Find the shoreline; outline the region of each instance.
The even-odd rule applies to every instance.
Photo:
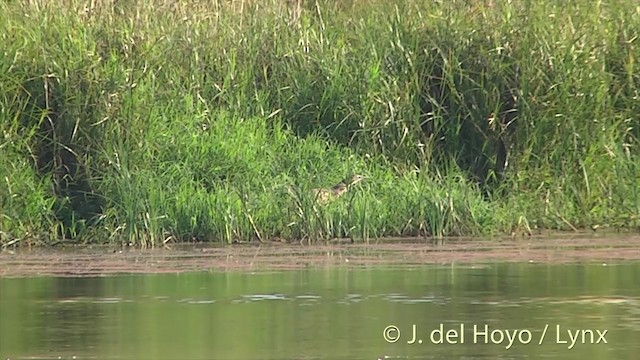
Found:
[[[497,262],[516,262],[538,264],[560,264],[584,262],[601,263],[606,266],[619,262],[640,260],[640,235],[627,234],[613,237],[591,236],[585,235],[571,238],[549,237],[535,237],[523,239],[502,239],[487,241],[466,238],[446,239],[440,244],[431,239],[419,242],[389,241],[366,244],[328,244],[311,246],[273,243],[226,246],[197,245],[178,245],[170,249],[135,249],[117,250],[113,247],[103,246],[69,247],[55,249],[45,248],[6,250],[0,253],[0,277],[56,276],[61,277],[90,277],[131,274],[154,274],[211,271],[225,272],[234,271],[247,272],[280,271],[337,267],[359,268],[392,266],[409,268],[426,265],[476,265]]]

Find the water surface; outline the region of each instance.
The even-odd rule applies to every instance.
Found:
[[[52,277],[0,278],[0,359],[366,359],[636,359],[640,349],[640,262],[628,262],[617,264],[559,264],[555,265],[506,263],[471,266],[427,266],[408,268],[377,267],[363,268],[335,267],[275,272],[214,272],[96,277]],[[389,337],[400,335],[395,344],[383,336],[385,328]],[[508,335],[515,332],[518,337],[510,346]],[[573,347],[570,334],[579,334]],[[538,343],[546,326],[545,338]],[[417,337],[413,340],[414,324]]]

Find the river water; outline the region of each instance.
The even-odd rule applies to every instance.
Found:
[[[159,274],[129,274],[81,277],[58,276],[0,277],[0,359],[381,359],[637,359],[640,352],[640,262],[621,261],[612,263],[593,262],[564,264],[516,263],[451,264],[414,266],[341,266],[271,271],[212,271]]]

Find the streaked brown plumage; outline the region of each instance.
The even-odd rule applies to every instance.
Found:
[[[365,177],[361,175],[353,175],[349,177],[344,179],[340,182],[330,188],[321,188],[312,190],[316,200],[319,204],[324,204],[341,196],[349,189],[349,187],[363,180]]]

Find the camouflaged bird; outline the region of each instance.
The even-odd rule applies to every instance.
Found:
[[[325,204],[341,196],[353,185],[363,180],[365,177],[361,175],[353,175],[344,179],[330,188],[323,188],[313,189],[312,191],[316,201],[321,204]]]

